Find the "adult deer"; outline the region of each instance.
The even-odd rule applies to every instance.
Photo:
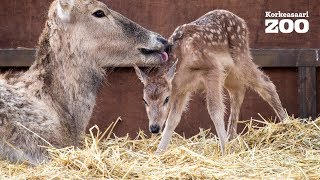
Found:
[[[177,64],[172,62],[162,68],[157,76],[149,77],[145,74],[135,65],[135,69],[138,76],[144,85],[144,91],[143,95],[149,120],[150,131],[153,133],[159,133],[165,123],[166,123],[157,152],[161,152],[167,148],[170,139],[176,127],[181,120],[181,116],[189,100],[190,94],[197,91],[205,91],[208,111],[213,122],[221,144],[221,150],[223,153],[228,136],[233,139],[236,136],[237,124],[239,117],[240,108],[245,95],[246,89],[250,88],[259,93],[262,98],[270,104],[276,113],[280,120],[285,118],[286,114],[282,106],[274,85],[266,75],[253,63],[249,49],[248,29],[245,21],[232,13],[224,10],[216,10],[206,14],[190,24],[186,24],[177,28],[169,40],[172,45],[172,51],[170,55],[170,59],[178,60]],[[227,132],[225,128],[224,116],[225,110],[223,90],[225,88],[229,91],[231,109]],[[177,65],[177,71],[175,74],[176,66]]]
[[[36,54],[36,60],[27,72],[18,74],[10,74],[2,75],[0,79],[0,156],[11,161],[26,161],[35,164],[48,159],[46,148],[39,146],[47,146],[51,145],[58,148],[72,145],[77,146],[90,119],[95,102],[97,91],[103,79],[105,66],[129,65],[136,64],[154,65],[167,60],[168,56],[165,50],[168,45],[166,40],[156,33],[147,30],[116,12],[110,9],[104,4],[95,0],[55,0],[50,7],[45,27],[39,41]]]

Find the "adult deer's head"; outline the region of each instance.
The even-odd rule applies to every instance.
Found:
[[[167,41],[158,34],[150,31],[144,28],[116,12],[108,8],[104,3],[94,0],[56,0],[52,5],[49,12],[49,25],[52,21],[51,26],[56,26],[59,36],[60,37],[54,39],[58,41],[70,48],[70,52],[75,53],[76,56],[83,56],[89,61],[93,61],[100,66],[124,66],[136,64],[149,65],[155,65],[168,60],[168,54],[165,52],[168,45]],[[51,46],[55,43],[53,40]]]

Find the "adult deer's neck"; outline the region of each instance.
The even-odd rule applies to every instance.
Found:
[[[105,73],[101,67],[97,67],[95,63],[88,59],[86,59],[86,54],[83,52],[75,52],[70,49],[70,42],[68,42],[68,37],[62,37],[57,30],[51,29],[47,22],[46,27],[41,36],[39,42],[36,55],[36,61],[30,68],[26,74],[28,74],[39,82],[39,98],[49,102],[58,113],[61,118],[61,124],[65,126],[70,132],[73,137],[78,140],[79,136],[83,134],[85,129],[92,114],[93,109],[97,92]]]

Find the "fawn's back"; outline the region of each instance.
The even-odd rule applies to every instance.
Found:
[[[223,69],[227,73],[230,71],[236,71],[240,72],[241,68],[249,64],[252,66],[252,62],[246,58],[239,58],[242,56],[250,56],[249,52],[248,37],[249,33],[245,21],[232,13],[224,10],[215,10],[208,13],[196,20],[188,24],[183,25],[177,28],[169,40],[172,45],[173,43],[171,59],[177,60],[178,58],[179,62],[177,65],[177,74],[173,83],[181,82],[181,83],[185,84],[196,78],[200,78],[208,73],[209,71],[217,69]],[[187,82],[181,79],[188,79]],[[179,74],[181,74],[181,78],[179,78]]]

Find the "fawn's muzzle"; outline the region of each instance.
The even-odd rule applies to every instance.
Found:
[[[156,124],[152,125],[150,127],[150,132],[154,134],[156,134],[160,132],[160,126]]]

